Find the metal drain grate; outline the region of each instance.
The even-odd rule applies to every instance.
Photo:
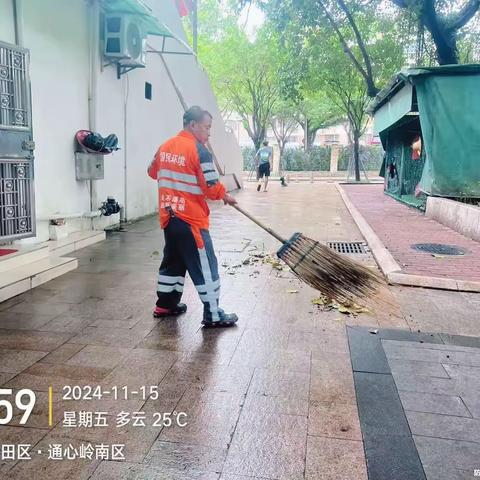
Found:
[[[363,254],[367,253],[365,249],[365,244],[362,242],[327,242],[328,247],[332,248],[334,250],[339,253],[346,254]]]
[[[464,255],[469,252],[464,248],[453,245],[442,244],[430,243],[423,243],[421,244],[413,244],[412,248],[416,250],[428,253],[442,255],[459,256]]]

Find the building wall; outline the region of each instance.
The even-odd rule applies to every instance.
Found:
[[[86,183],[75,181],[75,164],[73,152],[74,134],[77,130],[88,127],[88,86],[89,58],[85,40],[87,38],[86,13],[83,2],[60,2],[56,0],[44,0],[40,2],[24,2],[24,46],[30,50],[30,73],[32,97],[32,120],[35,143],[35,197],[37,218],[43,218],[55,212],[70,213],[89,210],[89,193]],[[38,235],[44,239],[48,232],[48,223],[43,221],[37,223]]]
[[[11,0],[0,0],[0,41],[13,44],[15,43],[15,32],[14,23],[13,4]]]
[[[34,139],[36,143],[35,156],[35,192],[37,223],[37,236],[34,241],[48,240],[48,217],[55,213],[68,214],[90,211],[90,194],[89,183],[75,180],[74,135],[78,129],[89,129],[89,76],[90,62],[88,16],[91,12],[84,0],[43,0],[39,1],[24,1],[24,46],[30,50]],[[154,213],[157,208],[157,184],[146,175],[146,169],[159,145],[182,128],[183,108],[176,92],[157,53],[148,53],[147,68],[134,70],[117,79],[115,66],[103,66],[105,62],[101,55],[95,68],[96,102],[93,117],[93,128],[103,135],[114,133],[118,136],[121,150],[105,157],[105,179],[93,182],[93,209],[97,209],[110,195],[124,206],[128,220]],[[226,131],[207,77],[197,64],[193,56],[171,56],[167,60],[174,79],[189,105],[201,104],[215,115],[211,143],[220,162],[229,173],[236,172],[241,179],[242,166],[240,149],[234,137]],[[159,19],[184,38],[181,21],[172,0],[149,0]],[[14,43],[14,23],[11,0],[0,0],[0,41]],[[100,228],[119,221],[119,215],[94,219],[93,226]],[[90,228],[92,224],[90,220],[67,220],[70,230]],[[152,84],[153,92],[152,101],[145,99],[144,90],[146,81]],[[160,39],[149,36],[148,43],[155,48],[160,48]]]

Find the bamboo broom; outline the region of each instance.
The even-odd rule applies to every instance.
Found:
[[[267,226],[237,205],[232,206],[283,244],[277,252],[277,256],[288,265],[298,278],[323,294],[328,298],[336,301],[341,304],[347,304],[352,303],[360,305],[366,305],[374,303],[386,303],[378,298],[386,285],[382,276],[370,268],[335,252],[334,250],[319,242],[306,237],[300,233],[294,233],[289,240],[285,239],[271,228]]]

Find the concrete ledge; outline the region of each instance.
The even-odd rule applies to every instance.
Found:
[[[427,288],[448,290],[470,292],[480,292],[480,282],[475,281],[459,280],[447,278],[426,276],[411,274],[392,272],[386,276],[390,284],[394,284]]]
[[[0,302],[22,293],[44,283],[75,269],[78,267],[78,260],[74,258],[58,257],[47,257],[38,261],[17,267],[0,275]]]
[[[457,280],[446,278],[425,276],[395,272],[389,274],[387,277],[390,283],[397,284],[429,288],[451,290],[457,291],[458,287]]]
[[[48,246],[51,253],[56,256],[62,256],[102,241],[106,239],[106,233],[102,230],[95,230],[91,231],[81,231],[72,233],[66,238],[61,240],[55,241],[50,240],[50,241],[44,243],[44,245]]]
[[[401,272],[401,268],[379,238],[374,231],[363,217],[350,200],[340,184],[336,183],[336,187],[351,215],[368,244],[373,255],[384,275],[388,277],[389,274],[393,272]]]
[[[452,200],[436,197],[428,197],[425,213],[427,217],[431,218],[473,240],[480,241],[480,207],[465,204]]]
[[[472,292],[480,292],[480,282],[476,281],[457,280],[457,284],[458,288],[459,291]]]
[[[390,284],[395,284],[419,287],[457,291],[480,292],[480,282],[447,278],[409,274],[402,272],[399,265],[367,222],[350,200],[340,184],[336,183],[336,187],[352,217],[369,246],[374,257],[381,270]]]

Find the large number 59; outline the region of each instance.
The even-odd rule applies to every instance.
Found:
[[[22,425],[26,423],[34,407],[36,398],[35,394],[32,390],[26,389],[21,389],[15,396],[15,404],[18,409],[24,411],[24,413],[20,421]],[[7,412],[3,418],[0,417],[0,425],[8,424],[13,419],[13,407],[10,401],[0,398],[0,415],[3,407]],[[0,389],[0,397],[4,395],[12,395],[12,389]],[[28,397],[28,403],[23,402],[23,397]]]

